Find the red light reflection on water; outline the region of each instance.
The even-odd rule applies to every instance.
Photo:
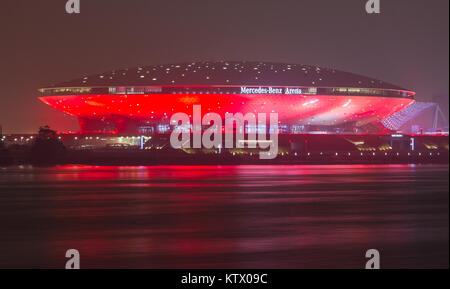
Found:
[[[385,267],[448,267],[448,166],[370,165],[334,165],[329,166],[65,166],[50,168],[10,168],[0,175],[0,217],[3,235],[8,237],[0,240],[4,258],[18,267],[42,266],[47,267],[63,267],[65,249],[74,248],[80,250],[84,267],[169,268],[300,268],[304,267],[325,268],[361,268],[364,263],[364,251],[370,248],[377,248],[389,257],[382,260]],[[14,252],[25,257],[13,259]],[[37,253],[30,248],[39,248]]]

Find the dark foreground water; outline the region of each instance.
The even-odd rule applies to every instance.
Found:
[[[183,166],[115,167],[71,166],[48,168],[17,167],[0,169],[0,268],[64,268],[66,250],[72,248],[80,250],[82,268],[363,268],[365,264],[365,250],[377,248],[381,255],[381,266],[385,268],[422,268],[449,267],[449,195],[448,166],[430,165],[419,166],[407,165],[335,165],[331,166]]]

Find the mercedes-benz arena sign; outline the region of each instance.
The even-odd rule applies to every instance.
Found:
[[[98,75],[86,77],[52,87],[40,89],[41,95],[40,100],[52,107],[79,118],[81,133],[143,133],[166,132],[172,130],[169,121],[172,113],[183,112],[191,116],[193,105],[200,104],[202,108],[202,114],[213,112],[223,116],[227,113],[277,113],[282,133],[299,133],[317,130],[333,132],[369,132],[376,129],[381,121],[405,108],[413,102],[414,92],[373,79],[345,72],[311,66],[249,62],[203,62],[199,63],[177,64],[143,67],[115,71]]]

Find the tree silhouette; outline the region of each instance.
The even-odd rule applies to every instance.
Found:
[[[49,126],[43,126],[39,128],[39,132],[37,137],[32,146],[30,152],[30,163],[38,165],[51,165],[60,163],[64,162],[66,154],[66,149],[62,142],[58,138],[55,130],[51,130]]]
[[[4,143],[1,139],[0,141],[0,165],[11,165],[12,163],[12,159],[11,155],[9,151],[4,144]]]

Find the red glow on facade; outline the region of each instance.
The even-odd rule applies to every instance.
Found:
[[[81,129],[87,131],[85,122],[95,120],[103,122],[111,122],[110,133],[118,133],[121,129],[130,119],[145,123],[168,122],[173,113],[182,112],[191,115],[193,104],[202,104],[202,113],[214,112],[222,115],[239,112],[244,113],[266,113],[277,112],[282,123],[301,125],[335,126],[353,122],[358,127],[371,123],[378,122],[398,112],[414,102],[412,98],[365,96],[308,95],[226,94],[185,94],[130,94],[124,95],[112,94],[90,95],[68,95],[40,97],[40,100],[52,107],[79,118]]]

